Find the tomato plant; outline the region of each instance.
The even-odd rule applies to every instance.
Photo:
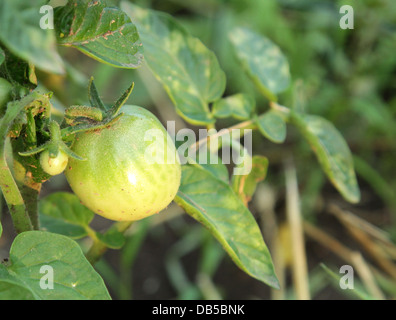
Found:
[[[119,250],[132,260],[148,229],[153,225],[161,225],[176,213],[191,217],[195,222],[183,236],[189,249],[194,247],[198,238],[203,248],[200,276],[212,274],[225,253],[242,272],[276,290],[285,284],[276,274],[272,256],[277,247],[266,246],[264,228],[255,213],[257,205],[252,202],[266,177],[272,159],[266,152],[268,144],[276,144],[285,151],[278,157],[286,177],[286,209],[290,232],[298,241],[291,242],[292,252],[304,252],[302,233],[303,226],[293,154],[302,154],[300,161],[310,161],[306,151],[310,147],[318,162],[308,167],[323,169],[304,187],[323,186],[323,175],[344,200],[354,205],[360,201],[360,190],[348,141],[324,115],[305,108],[298,96],[300,79],[293,78],[287,55],[297,55],[289,48],[284,49],[255,28],[234,25],[218,30],[223,43],[218,42],[219,50],[210,41],[192,35],[178,19],[168,14],[145,8],[124,0],[112,7],[104,0],[89,1],[71,0],[61,4],[54,0],[42,10],[47,1],[35,0],[28,5],[23,0],[1,0],[0,8],[0,186],[16,235],[11,246],[8,260],[0,264],[0,299],[111,299],[109,291],[98,269],[108,249]],[[43,195],[42,187],[64,176],[69,184],[61,191]],[[187,277],[173,270],[183,249],[170,250],[169,272],[172,279]],[[45,290],[41,285],[41,268],[53,269],[52,290]],[[187,297],[201,297],[184,282],[178,289]],[[117,96],[109,104],[104,87],[111,83],[111,93]],[[177,132],[164,122],[170,119],[182,129]],[[103,217],[107,224],[104,230],[93,223]],[[126,79],[115,77],[115,70],[128,72]],[[132,269],[125,260],[120,268]],[[222,161],[228,152],[233,161]],[[353,90],[366,84],[354,83]],[[151,264],[160,264],[153,255]],[[196,281],[210,281],[203,276]],[[47,25],[53,18],[53,28]],[[0,237],[4,231],[0,222]],[[208,134],[200,137],[201,130]]]

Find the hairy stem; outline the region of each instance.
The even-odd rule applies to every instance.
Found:
[[[20,187],[21,193],[25,203],[25,209],[26,209],[30,219],[32,226],[34,230],[39,230],[40,226],[39,222],[38,207],[38,198],[40,191],[41,187],[41,183],[39,186],[32,188],[31,186],[25,185],[24,185]]]
[[[25,231],[32,230],[32,225],[29,217],[26,211],[24,200],[13,177],[13,176],[6,160],[6,150],[5,152],[6,139],[9,129],[14,120],[23,109],[24,105],[21,103],[11,103],[12,108],[8,108],[6,113],[0,121],[0,187],[8,206],[16,232],[20,233]]]

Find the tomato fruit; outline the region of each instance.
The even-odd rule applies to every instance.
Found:
[[[149,111],[141,107],[126,105],[119,111],[124,113],[119,120],[108,127],[99,130],[87,131],[77,135],[71,150],[86,160],[82,161],[70,158],[65,173],[67,179],[73,191],[79,198],[83,204],[96,213],[111,220],[120,221],[131,221],[138,220],[159,212],[169,205],[174,198],[180,185],[181,173],[180,161],[174,144],[161,122]],[[158,156],[165,153],[173,156],[173,161],[153,161],[151,155]],[[152,132],[162,133],[155,136],[161,141],[147,140],[147,133]]]
[[[50,157],[49,152],[48,150],[44,150],[40,155],[40,164],[43,170],[47,173],[53,176],[62,173],[65,169],[67,165],[68,161],[68,157],[63,151],[59,150],[58,155],[55,157]]]

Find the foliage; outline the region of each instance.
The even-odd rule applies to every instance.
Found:
[[[120,107],[130,99],[145,106],[157,105],[159,115],[167,113],[185,127],[218,130],[215,134],[196,142],[199,146],[221,141],[215,149],[209,148],[207,155],[228,143],[236,153],[243,150],[243,143],[225,141],[221,136],[235,129],[241,130],[246,145],[249,131],[253,130],[253,154],[246,155],[252,161],[252,170],[242,175],[228,174],[240,165],[200,163],[189,156],[183,165],[181,185],[174,201],[182,211],[202,225],[186,224],[190,231],[180,236],[180,245],[170,248],[169,259],[165,261],[171,281],[182,298],[216,297],[212,291],[198,290],[185,279],[178,260],[186,251],[202,246],[200,275],[212,277],[225,253],[245,273],[273,288],[280,288],[284,283],[278,279],[273,260],[275,246],[269,245],[252,201],[263,180],[279,191],[284,187],[277,166],[292,155],[297,166],[304,219],[314,219],[314,200],[327,190],[324,175],[347,203],[356,204],[361,200],[360,181],[373,189],[389,208],[396,209],[392,189],[395,181],[392,156],[381,160],[375,169],[365,170],[386,152],[395,152],[394,146],[396,99],[392,94],[395,84],[395,18],[385,6],[396,9],[394,2],[383,0],[376,6],[370,1],[355,3],[357,31],[339,30],[337,9],[343,2],[313,1],[231,1],[227,4],[219,0],[164,1],[149,8],[141,1],[92,1],[70,0],[54,9],[54,29],[40,29],[40,9],[47,1],[2,0],[0,4],[0,76],[12,85],[7,104],[0,105],[0,186],[17,234],[12,244],[8,261],[0,264],[0,298],[5,299],[109,299],[110,295],[101,276],[110,284],[111,275],[101,258],[107,249],[121,249],[121,278],[130,273],[137,252],[158,217],[148,218],[134,223],[113,223],[104,231],[94,228],[94,214],[71,192],[56,192],[40,198],[42,186],[50,177],[40,166],[40,153],[44,150],[57,154],[60,150],[76,161],[83,160],[70,149],[77,133],[110,127],[118,120]],[[40,266],[53,266],[55,277],[54,290],[40,290]],[[119,297],[131,297],[130,289],[121,287]],[[116,102],[110,105],[98,93],[107,93]],[[176,13],[178,9],[188,10],[188,18]],[[352,153],[364,159],[356,162],[357,176]],[[365,24],[365,15],[369,16],[372,25]],[[281,161],[272,155],[279,149]],[[0,222],[0,237],[6,231]],[[88,84],[88,99],[84,88]],[[194,150],[191,143],[186,151]],[[377,12],[385,13],[383,20]],[[321,168],[322,174],[312,168]]]

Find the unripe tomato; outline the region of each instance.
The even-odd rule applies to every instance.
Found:
[[[68,161],[68,157],[63,151],[59,150],[58,155],[55,157],[50,157],[49,152],[50,151],[46,150],[40,153],[40,164],[43,170],[47,173],[53,176],[62,173],[65,169],[67,165]]]
[[[12,86],[6,79],[2,78],[0,78],[0,108],[6,104],[11,98],[11,92]]]
[[[131,221],[138,220],[159,212],[169,205],[174,198],[179,188],[181,176],[181,168],[176,149],[167,132],[158,119],[150,112],[143,108],[135,106],[123,106],[121,110],[124,114],[121,118],[109,127],[99,130],[86,132],[78,134],[72,148],[75,153],[87,160],[81,161],[70,158],[65,174],[70,185],[75,194],[79,197],[82,203],[96,213],[106,218],[117,221]],[[171,161],[154,161],[153,156],[158,157],[165,153],[174,157]],[[150,138],[150,132],[155,134],[159,141]]]

